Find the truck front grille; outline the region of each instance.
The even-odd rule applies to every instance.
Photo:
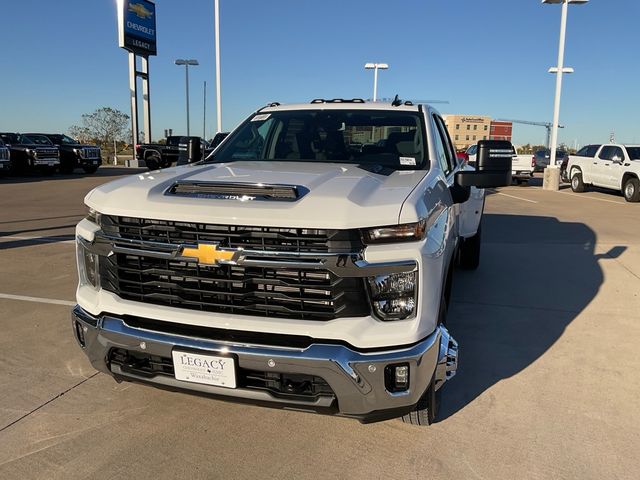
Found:
[[[177,258],[157,258],[146,255],[143,250],[139,253],[115,253],[100,260],[101,287],[127,300],[172,307],[220,313],[323,321],[342,317],[365,316],[371,314],[363,278],[341,278],[327,270],[303,268],[226,265],[203,265]],[[270,251],[326,253],[359,251],[361,245],[357,232],[215,225],[103,216],[101,222],[103,232],[111,237],[184,245],[203,242],[213,242],[225,247]]]
[[[9,150],[5,148],[0,148],[0,160],[8,160],[9,158]]]
[[[36,151],[36,158],[40,159],[53,158],[58,157],[59,153],[58,149],[50,148],[52,149],[46,148],[37,148]]]
[[[109,216],[101,217],[101,226],[105,234],[133,240],[160,242],[175,244],[215,243],[222,247],[251,249],[255,250],[306,253],[348,253],[361,251],[363,247],[358,230],[339,230],[225,225],[221,225]]]
[[[96,159],[100,158],[100,149],[96,148],[84,148],[81,150],[81,154],[82,158],[87,159]]]

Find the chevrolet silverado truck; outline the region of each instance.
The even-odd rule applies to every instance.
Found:
[[[606,145],[588,145],[569,157],[567,168],[572,190],[576,192],[584,192],[587,186],[591,185],[617,191],[622,193],[627,202],[640,202],[640,146],[636,145],[604,144]]]
[[[400,417],[412,424],[427,425],[435,420],[442,385],[457,373],[458,345],[449,331],[447,312],[455,266],[472,269],[479,265],[484,188],[511,184],[512,147],[508,141],[480,141],[475,170],[458,161],[442,116],[430,106],[398,101],[391,103],[317,99],[307,104],[282,105],[274,103],[253,113],[203,162],[123,178],[96,188],[84,198],[90,213],[76,227],[79,282],[72,322],[74,336],[94,367],[120,381],[140,382],[162,388],[209,395],[289,409],[336,414],[368,422]]]
[[[3,140],[0,137],[0,177],[10,171],[11,167],[10,153],[10,149],[5,145]]]
[[[35,136],[43,136],[49,139],[60,151],[60,172],[67,174],[71,173],[77,168],[81,168],[86,174],[94,174],[102,163],[101,149],[94,145],[82,144],[78,141],[66,135],[60,134],[27,133],[26,135],[30,137]]]
[[[19,174],[23,174],[34,170],[49,175],[54,174],[60,164],[59,149],[49,142],[41,139],[34,140],[27,136],[18,133],[0,132],[0,137],[10,150],[12,171]]]

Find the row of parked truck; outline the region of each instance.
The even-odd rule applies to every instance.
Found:
[[[50,175],[58,171],[62,173],[72,173],[76,168],[80,168],[86,173],[91,174],[96,172],[102,162],[101,151],[97,146],[84,144],[64,134],[28,133],[24,134],[7,132],[0,132],[0,174],[12,173],[20,175],[33,172]]]

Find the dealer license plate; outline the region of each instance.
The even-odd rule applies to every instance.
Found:
[[[236,388],[235,362],[232,357],[204,355],[190,352],[180,351],[173,350],[172,355],[175,375],[175,379],[190,382],[232,388]]]

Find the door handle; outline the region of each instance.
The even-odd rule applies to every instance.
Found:
[[[597,165],[599,163],[597,162],[593,162],[594,165]]]

